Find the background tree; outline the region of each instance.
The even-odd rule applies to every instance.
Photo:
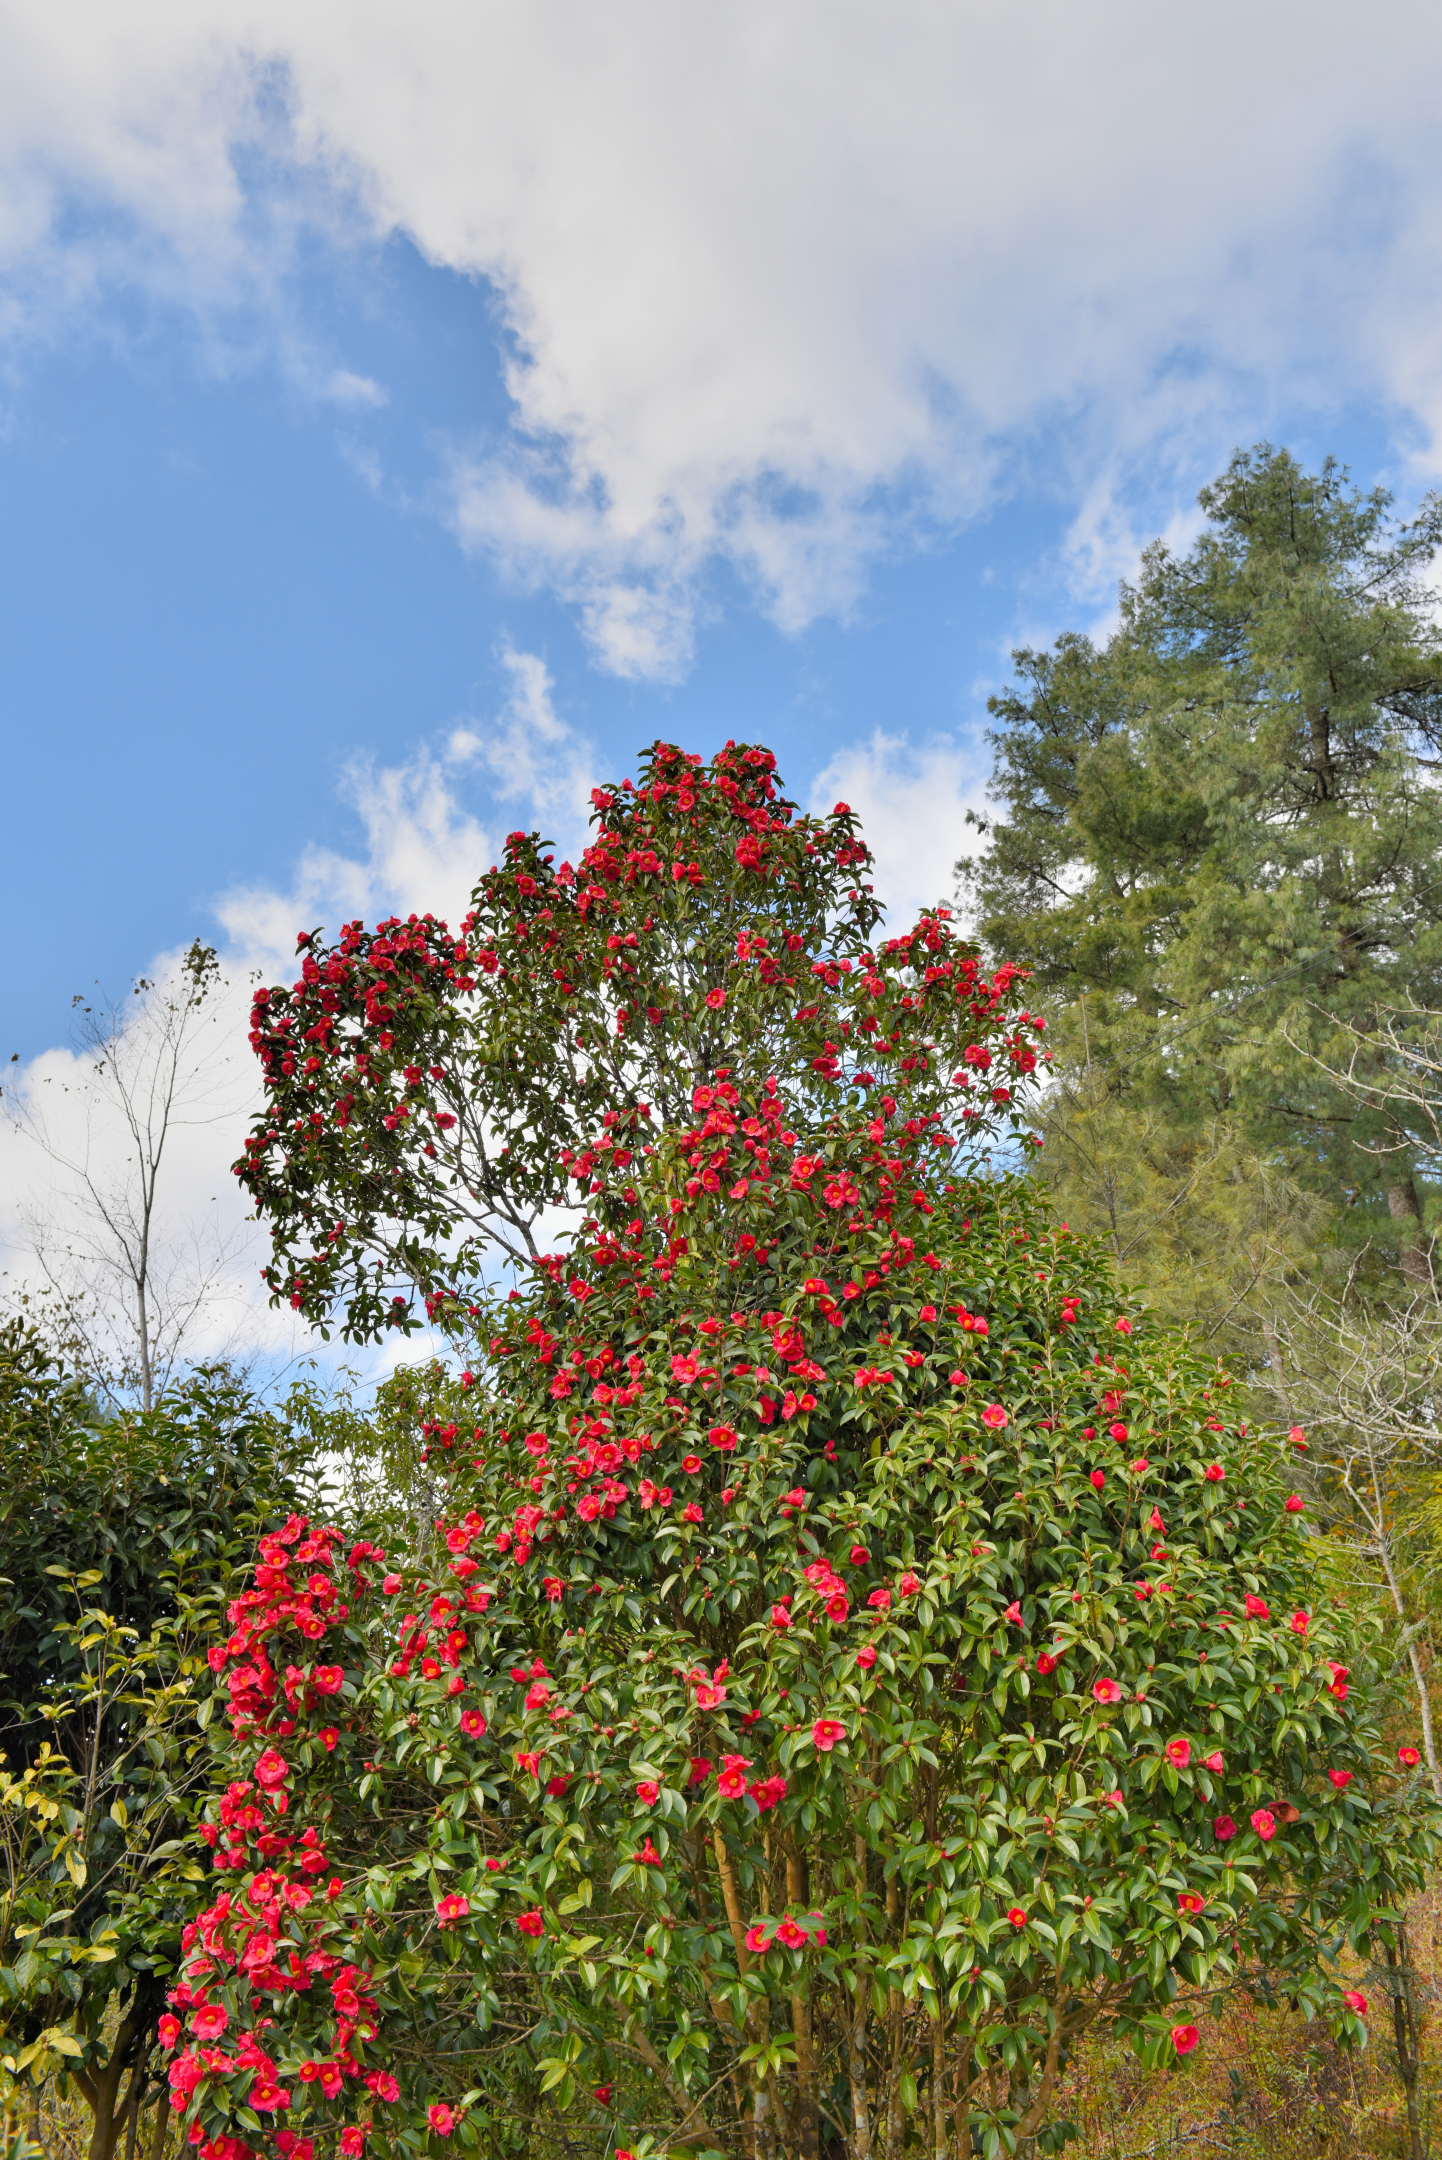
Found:
[[[1240,1213],[1272,1217],[1280,1252],[1299,1213],[1289,1186],[1323,1203],[1333,1238],[1389,1254],[1409,1287],[1425,1275],[1421,1133],[1399,1131],[1384,1163],[1375,1113],[1332,1079],[1350,1026],[1366,1031],[1407,996],[1435,1005],[1442,946],[1442,812],[1433,775],[1442,738],[1442,651],[1422,579],[1442,533],[1442,508],[1430,497],[1412,525],[1392,525],[1386,493],[1358,494],[1331,460],[1310,476],[1283,450],[1242,452],[1200,499],[1209,527],[1184,557],[1153,544],[1134,587],[1122,587],[1120,628],[1102,647],[1068,634],[1048,653],[1018,652],[1019,687],[992,701],[998,759],[986,850],[964,873],[982,937],[998,955],[1027,956],[1042,990],[1073,1009],[1066,1040],[1073,1072],[1086,1056],[1099,1080],[1118,1149],[1136,1122],[1158,1114],[1173,1135],[1175,1189],[1183,1192],[1225,1121],[1225,1154],[1257,1164],[1266,1190],[1237,1200]],[[1081,1159],[1053,1150],[1064,1210],[1098,1218],[1097,1186]],[[1226,1265],[1215,1269],[1219,1305],[1232,1291]]]
[[[105,1417],[31,1330],[12,1320],[0,1333],[0,1816],[5,1848],[0,1903],[0,2074],[27,2086],[37,2115],[42,2088],[78,2093],[91,2117],[90,2160],[108,2160],[122,2136],[133,2153],[146,2109],[157,2153],[168,2110],[164,2081],[151,2068],[158,2023],[198,1870],[192,1823],[208,1787],[208,1752],[197,1720],[206,1645],[257,1533],[300,1498],[301,1453],[288,1430],[223,1373],[200,1372],[144,1413]]]
[[[196,941],[163,983],[140,978],[126,1003],[76,998],[76,1047],[85,1075],[76,1086],[60,1085],[69,1102],[46,1099],[49,1077],[23,1095],[7,1097],[12,1124],[49,1165],[43,1199],[27,1203],[23,1218],[41,1285],[32,1303],[45,1314],[47,1332],[62,1342],[93,1388],[116,1401],[132,1393],[148,1411],[191,1345],[198,1322],[214,1317],[235,1240],[194,1220],[182,1220],[167,1202],[167,1174],[183,1132],[237,1112],[235,1083],[223,1070],[223,984],[216,952]]]
[[[598,1091],[591,1131],[550,1128],[589,1210],[567,1255],[523,1256],[519,1288],[453,1308],[427,1241],[420,1278],[438,1316],[476,1337],[425,1433],[451,1487],[438,1546],[411,1557],[297,1522],[267,1540],[220,1657],[232,1734],[210,1836],[221,1881],[173,1998],[171,2078],[213,2160],[271,2140],[306,2156],[316,2135],[416,2152],[433,2137],[514,2150],[532,2111],[596,2150],[616,2140],[805,2159],[839,2143],[856,2160],[926,2141],[938,2159],[1046,2132],[1059,2067],[1087,2026],[1116,2023],[1154,2064],[1197,2045],[1191,2012],[1261,1964],[1345,2034],[1365,2012],[1329,1965],[1340,1943],[1386,1938],[1430,1848],[1433,1802],[1381,1749],[1366,1638],[1318,1600],[1283,1450],[1236,1415],[1227,1374],[1120,1312],[1105,1255],[1060,1231],[1033,1184],[958,1163],[980,1072],[1003,1120],[1038,1033],[934,916],[873,952],[825,917],[795,930],[817,973],[785,985],[750,965],[691,995],[732,1032],[650,1138]],[[729,888],[734,833],[720,820],[686,850],[690,911],[718,910],[734,958],[770,952],[774,887]],[[283,1240],[321,1162],[331,1191],[368,1176],[375,1126],[349,1127],[323,1157],[296,1146],[274,1196]],[[518,843],[488,889],[498,912],[530,932],[534,851]],[[456,1004],[442,992],[424,1012],[454,1043]],[[522,1036],[527,985],[515,973],[507,1017]],[[296,1295],[336,1296],[336,1278],[301,1275]],[[384,1326],[387,1307],[363,1301],[347,1324]],[[960,1023],[961,1055],[935,1055]]]

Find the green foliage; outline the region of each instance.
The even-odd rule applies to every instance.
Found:
[[[1020,688],[995,700],[998,815],[986,853],[967,872],[985,942],[1037,969],[1038,982],[1062,1001],[1085,999],[1091,1061],[1102,1068],[1121,1132],[1127,1120],[1156,1111],[1191,1142],[1224,1119],[1227,1145],[1322,1199],[1334,1235],[1399,1247],[1405,1273],[1421,1230],[1411,1179],[1426,1135],[1350,1095],[1335,1079],[1355,1048],[1347,1028],[1374,1029],[1383,1010],[1412,998],[1433,1005],[1442,963],[1442,811],[1430,771],[1442,738],[1442,651],[1420,580],[1442,534],[1442,509],[1429,499],[1413,526],[1392,527],[1385,493],[1357,494],[1330,460],[1316,476],[1266,446],[1238,457],[1201,499],[1209,527],[1185,557],[1150,547],[1135,588],[1122,588],[1120,629],[1102,648],[1068,635],[1049,653],[1019,652]],[[1403,1145],[1379,1161],[1377,1141]]]
[[[574,2148],[815,2154],[830,2122],[858,2160],[953,2122],[992,2153],[1045,2137],[1064,2056],[1089,2027],[1119,2031],[1151,2066],[1187,2050],[1193,2013],[1262,1964],[1337,2035],[1361,2037],[1335,1967],[1341,1950],[1383,1938],[1434,1849],[1436,1806],[1381,1744],[1391,1698],[1365,1630],[1320,1599],[1282,1444],[1250,1427],[1226,1371],[1123,1310],[1105,1253],[1062,1230],[1031,1181],[987,1174],[962,1143],[979,1125],[973,1075],[1007,1116],[1036,1031],[934,919],[853,965],[863,989],[817,1059],[772,1038],[776,1072],[750,1061],[776,986],[741,976],[726,993],[734,1044],[649,1135],[615,1117],[580,1149],[590,1211],[567,1255],[541,1256],[507,1299],[470,1297],[477,1338],[448,1388],[425,1374],[427,1469],[444,1468],[449,1495],[428,1543],[398,1557],[296,1520],[263,1544],[254,1588],[231,1607],[213,1840],[220,1882],[174,1996],[172,2087],[225,2160],[285,2133],[419,2154],[439,2136],[502,2153],[538,2118]],[[887,1011],[888,1082],[863,1069],[865,997]],[[701,891],[726,891],[727,827],[693,844]],[[970,1038],[952,1084],[934,1047],[963,1021]],[[789,985],[807,1053],[813,992]],[[282,1241],[295,1220],[289,1189],[277,1196]]]

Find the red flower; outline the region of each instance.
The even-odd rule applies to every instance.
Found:
[[[866,1645],[856,1653],[856,1663],[864,1670],[870,1670],[877,1660],[877,1652],[873,1646]]]
[[[1089,1475],[1089,1480],[1093,1487],[1099,1491],[1104,1488],[1106,1480],[1104,1472],[1098,1468],[1093,1470]]]
[[[197,2038],[203,2042],[214,2042],[228,2029],[229,2015],[223,2006],[216,2004],[204,2006],[196,2010],[191,2020],[191,2027]]]
[[[758,1921],[752,1924],[745,1936],[746,1949],[754,1953],[763,1953],[769,1948],[770,1938],[766,1929],[766,1923]]]
[[[1128,1318],[1122,1317],[1115,1321],[1115,1331],[1120,1334],[1129,1336],[1133,1331],[1133,1324]]]
[[[455,2119],[452,2109],[446,2104],[438,2102],[430,2105],[426,2116],[431,2128],[435,2133],[443,2137],[449,2137],[453,2131]]]
[[[1250,1593],[1245,1598],[1244,1610],[1247,1618],[1251,1619],[1268,1620],[1270,1616],[1269,1608],[1265,1600]]]
[[[1007,1412],[999,1403],[991,1403],[981,1413],[981,1422],[991,1430],[1000,1430],[1006,1427],[1009,1421]]]
[[[713,1766],[709,1758],[702,1757],[690,1758],[690,1773],[688,1782],[694,1784],[702,1783],[710,1776]]]
[[[1192,1915],[1199,1914],[1204,1908],[1205,1901],[1201,1894],[1193,1892],[1183,1892],[1178,1895],[1177,1903],[1179,1911]]]
[[[1303,1609],[1294,1612],[1289,1623],[1291,1631],[1301,1636],[1306,1636],[1309,1624],[1309,1616]]]
[[[779,1629],[789,1628],[792,1624],[792,1617],[787,1609],[783,1604],[778,1603],[773,1605],[771,1609],[770,1620],[772,1626]]]
[[[1014,1907],[1009,1909],[1007,1917],[1013,1929],[1019,1930],[1025,1926],[1027,1919],[1027,1915],[1024,1909],[1019,1907]]]
[[[1221,1774],[1224,1769],[1224,1759],[1221,1751],[1214,1751],[1213,1753],[1202,1759],[1203,1766],[1215,1774]]]
[[[260,1756],[254,1768],[254,1778],[265,1790],[275,1790],[285,1782],[289,1775],[289,1766],[275,1749],[267,1749]]]
[[[440,1898],[436,1908],[438,1922],[442,1928],[452,1925],[469,1915],[470,1909],[468,1897],[460,1893],[453,1893]]]
[[[174,2048],[181,2035],[182,2027],[179,2019],[171,2013],[165,2013],[158,2021],[157,2031],[160,2044],[167,2050]]]
[[[854,1567],[861,1567],[868,1564],[870,1557],[868,1549],[863,1545],[858,1544],[851,1547],[848,1557],[850,1564]]]
[[[705,1003],[708,1008],[719,1011],[726,1003],[726,992],[718,987],[709,991],[706,996]]]
[[[708,1437],[712,1446],[723,1451],[730,1452],[735,1450],[738,1444],[738,1435],[729,1425],[718,1425],[710,1429]]]
[[[1055,1670],[1058,1662],[1057,1657],[1044,1652],[1039,1654],[1036,1663],[1036,1669],[1039,1675],[1045,1677]]]
[[[1252,1813],[1250,1820],[1252,1827],[1263,1842],[1269,1841],[1275,1836],[1276,1824],[1274,1816],[1267,1809],[1258,1809]]]
[[[1113,1703],[1119,1700],[1123,1692],[1119,1683],[1112,1679],[1104,1678],[1094,1683],[1092,1691],[1096,1701],[1104,1705]]]
[[[786,1780],[778,1774],[769,1778],[753,1782],[749,1790],[760,1812],[766,1812],[784,1799],[787,1788]]]
[[[1341,1791],[1352,1781],[1354,1773],[1345,1770],[1329,1769],[1327,1773],[1330,1782],[1336,1790]]]
[[[635,1789],[636,1794],[641,1803],[648,1808],[654,1806],[659,1798],[661,1788],[658,1782],[647,1780],[637,1782]]]
[[[337,1665],[317,1667],[311,1675],[311,1685],[315,1692],[323,1696],[328,1696],[338,1693],[343,1684],[344,1676],[343,1669]]]
[[[1190,1761],[1190,1743],[1185,1739],[1175,1739],[1167,1743],[1164,1751],[1169,1762],[1178,1768],[1187,1767]]]
[[[1366,1996],[1359,1990],[1346,1990],[1343,1995],[1344,2002],[1354,2013],[1360,2016],[1366,2016],[1368,2009],[1368,2002]]]
[[[460,1720],[461,1730],[469,1736],[476,1737],[483,1735],[487,1729],[487,1722],[480,1710],[470,1709],[462,1712]]]
[[[904,1598],[915,1595],[919,1590],[921,1586],[920,1578],[913,1572],[907,1571],[900,1578],[898,1584],[898,1594]]]
[[[1420,1760],[1419,1750],[1413,1746],[1405,1745],[1398,1748],[1398,1760],[1401,1765],[1408,1768],[1416,1767]]]
[[[540,1937],[544,1930],[543,1915],[539,1909],[533,1909],[517,1915],[515,1924],[523,1934],[534,1939]]]
[[[809,1934],[789,1915],[776,1930],[775,1940],[780,1942],[788,1948],[797,1949],[804,1947],[809,1940]]]
[[[1285,1512],[1296,1514],[1302,1512],[1305,1504],[1299,1494],[1293,1493],[1288,1498],[1284,1504]]]
[[[1228,1815],[1221,1815],[1213,1821],[1214,1835],[1219,1842],[1226,1842],[1237,1835],[1237,1827],[1233,1819]]]
[[[824,1717],[816,1720],[812,1728],[812,1741],[818,1752],[830,1752],[838,1742],[846,1738],[846,1728],[839,1720]]]
[[[1195,2050],[1199,2041],[1198,2029],[1194,2025],[1185,2024],[1173,2027],[1171,2033],[1172,2042],[1177,2055],[1184,2056]]]
[[[337,1728],[331,1727],[320,1728],[317,1736],[327,1752],[333,1751],[337,1743],[339,1735]]]
[[[723,1759],[722,1772],[718,1780],[718,1790],[723,1798],[740,1798],[746,1790],[745,1771],[751,1767],[751,1759],[729,1753]]]

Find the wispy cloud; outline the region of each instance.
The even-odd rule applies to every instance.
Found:
[[[945,738],[915,745],[906,733],[890,734],[878,728],[867,741],[839,752],[815,779],[808,804],[817,813],[831,810],[839,798],[856,810],[876,861],[874,884],[893,931],[909,925],[921,907],[952,903],[956,884],[955,865],[961,855],[972,852],[978,835],[966,822],[966,813],[984,808],[987,762],[984,744]]]

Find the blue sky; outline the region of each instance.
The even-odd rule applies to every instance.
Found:
[[[1265,437],[1393,486],[1404,509],[1442,477],[1442,15],[1409,0],[1363,13],[1336,0],[1223,0],[1184,19],[1140,0],[1043,0],[1006,12],[977,0],[694,0],[432,0],[420,10],[388,0],[0,0],[0,730],[5,788],[0,1052],[18,1089],[79,1085],[64,1050],[75,992],[124,986],[199,935],[220,945],[236,981],[285,968],[296,928],[410,907],[454,910],[508,828],[537,822],[574,847],[594,780],[622,775],[657,734],[706,751],[731,734],[769,741],[798,797],[862,810],[896,911],[942,896],[986,784],[985,695],[1006,680],[1009,646],[1105,623],[1142,543],[1196,531],[1195,493],[1236,447]],[[208,1197],[233,1149],[231,1124],[184,1172]],[[0,1261],[23,1240],[0,1193]]]

